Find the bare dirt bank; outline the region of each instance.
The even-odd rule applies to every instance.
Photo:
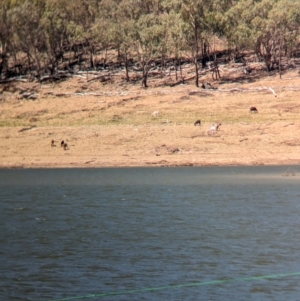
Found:
[[[228,79],[213,83],[215,90],[195,88],[192,83],[175,87],[156,87],[145,90],[138,86],[103,84],[94,81],[88,85],[81,79],[74,78],[62,83],[38,86],[20,83],[3,91],[0,106],[0,168],[116,167],[151,166],[270,165],[300,165],[300,90],[300,79],[297,71],[289,71],[281,79],[276,75],[258,79],[249,77],[238,81]],[[20,93],[20,88],[25,89],[35,89],[36,99],[24,99]],[[215,135],[208,135],[211,125],[218,122],[222,124]],[[248,113],[251,106],[257,106],[259,113]],[[62,139],[69,145],[66,151],[60,145]],[[193,126],[196,119],[201,119],[201,126]],[[51,140],[55,140],[55,146],[51,146]],[[159,114],[151,114],[156,110]]]

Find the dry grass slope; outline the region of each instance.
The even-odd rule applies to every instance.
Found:
[[[19,83],[13,88],[3,91],[0,104],[0,167],[80,167],[151,166],[243,165],[266,164],[300,164],[300,126],[299,113],[300,79],[297,71],[288,71],[280,80],[278,75],[267,76],[252,80],[241,80],[237,81],[234,74],[223,70],[222,80],[212,83],[217,89],[211,90],[194,87],[192,83],[173,87],[163,86],[142,89],[139,85],[131,86],[124,83],[104,83],[93,81],[87,84],[86,80],[75,78],[56,84],[45,84],[38,86],[32,83]],[[23,99],[19,93],[18,87],[25,89],[36,89],[36,99]],[[214,136],[206,133],[213,123],[223,123]],[[68,146],[66,150],[60,147],[61,140],[67,141]],[[257,107],[259,113],[248,113],[251,106]],[[197,119],[201,119],[201,126],[193,126]],[[212,81],[209,73],[202,81]],[[53,138],[56,146],[50,146]],[[269,88],[276,92],[276,97]],[[159,114],[151,114],[157,110]]]

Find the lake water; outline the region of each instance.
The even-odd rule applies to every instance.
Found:
[[[107,300],[111,301],[130,300],[237,300],[300,300],[300,184],[300,167],[279,166],[275,167],[224,167],[79,169],[54,169],[0,170],[0,301],[33,300],[43,301],[82,300]]]

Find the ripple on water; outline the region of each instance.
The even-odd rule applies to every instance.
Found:
[[[255,279],[251,277],[300,271],[300,244],[299,240],[300,226],[299,178],[281,176],[284,167],[231,168],[185,168],[105,169],[17,170],[6,172],[0,170],[0,192],[5,191],[0,210],[0,267],[0,295],[3,300],[50,300],[102,292],[115,292],[125,290],[142,290],[128,295],[116,295],[106,300],[198,300],[200,295],[202,300],[297,300],[300,294],[299,276],[293,275],[269,279]],[[207,284],[194,287],[188,284],[207,282]],[[209,281],[225,280],[217,285]]]

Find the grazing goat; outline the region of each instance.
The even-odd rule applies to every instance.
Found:
[[[159,115],[159,111],[155,111],[154,112],[153,111],[151,115],[153,116],[151,117],[158,117]]]
[[[64,150],[69,150],[68,144],[66,143],[63,144]]]
[[[249,67],[245,67],[243,70],[246,75],[250,75],[252,71]]]
[[[196,125],[200,126],[201,124],[201,120],[196,120],[194,124],[194,126],[198,126]]]
[[[250,107],[250,108],[249,112],[252,113],[258,113],[258,111],[256,107]]]
[[[205,89],[216,89],[209,83],[204,83],[203,81],[202,86],[202,88]]]
[[[65,150],[69,150],[68,144],[63,140],[61,142],[61,147],[65,148],[63,149]]]
[[[215,135],[221,125],[221,123],[217,123],[219,124],[214,124],[207,133],[209,134],[207,135]]]
[[[51,143],[51,147],[57,146],[55,144],[55,142],[52,138]]]

